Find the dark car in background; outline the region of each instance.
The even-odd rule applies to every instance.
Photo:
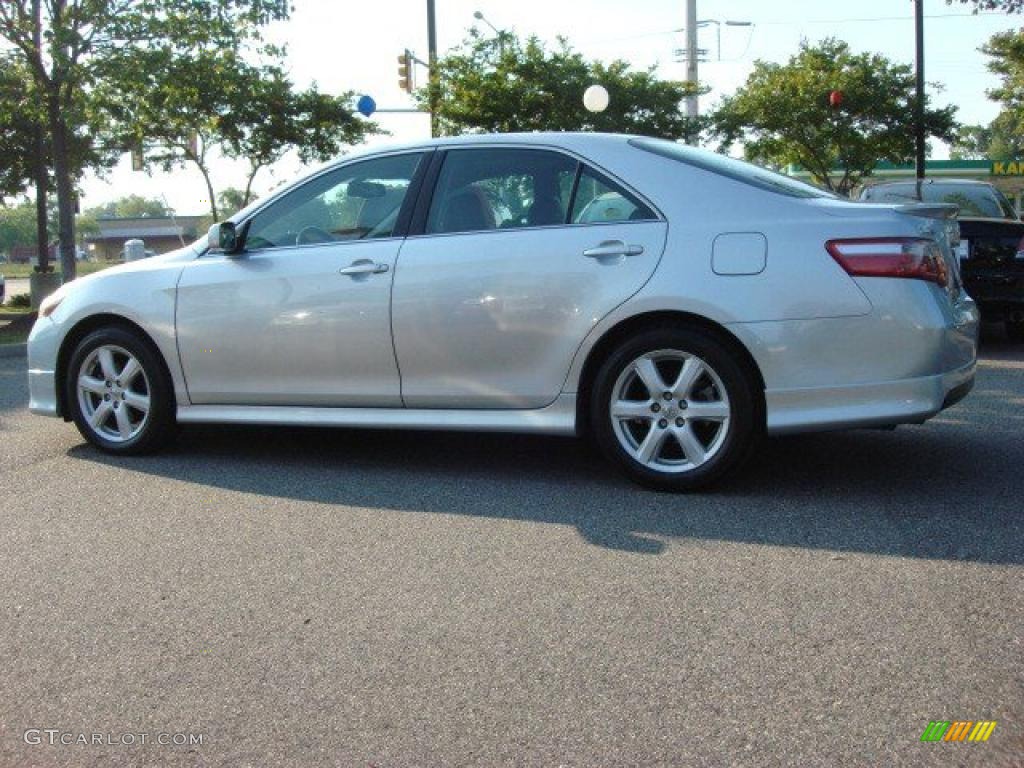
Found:
[[[928,179],[921,183],[921,202],[952,203],[959,206],[960,244],[958,248],[963,283],[968,293],[979,306],[983,321],[1005,323],[1009,337],[1016,341],[1024,341],[1024,224],[1005,195],[991,184],[968,180],[940,180]],[[902,203],[918,200],[917,181],[901,181],[876,184],[864,189],[859,197],[863,202]]]

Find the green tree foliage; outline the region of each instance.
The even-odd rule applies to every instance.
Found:
[[[35,151],[36,135],[39,118],[32,107],[36,106],[30,96],[32,80],[25,68],[9,56],[0,59],[0,197],[14,197],[25,191],[26,187],[34,181],[36,155]]]
[[[219,211],[223,216],[229,217],[246,206],[247,192],[235,187],[226,187],[219,193],[217,202]]]
[[[802,43],[799,52],[783,64],[758,61],[744,86],[723,101],[713,116],[714,129],[725,149],[741,139],[748,159],[780,167],[795,163],[805,168],[819,185],[845,195],[864,177],[869,175],[878,161],[908,162],[914,155],[914,131],[915,77],[910,66],[895,63],[878,54],[854,54],[845,42],[827,39],[816,45]],[[955,131],[954,108],[931,109],[926,104],[925,127],[928,135],[951,141]],[[843,93],[840,108],[830,107],[829,96],[834,89]],[[828,171],[840,167],[844,175],[834,182]]]
[[[986,141],[986,149],[993,159],[1017,159],[1024,149],[1024,28],[994,35],[982,49],[990,58],[988,65],[989,70],[998,76],[1000,81],[998,87],[987,91],[989,97],[1001,105],[1001,111],[982,136]]]
[[[982,159],[1001,160],[1012,160],[1024,156],[1024,125],[1020,121],[1020,117],[1009,111],[1003,111],[988,125],[964,125],[958,131],[950,151],[951,158],[959,160],[978,160]]]
[[[93,90],[115,74],[122,58],[133,50],[193,51],[207,48],[233,50],[259,43],[259,29],[271,20],[287,18],[290,7],[288,0],[44,0],[1,0],[0,5],[0,39],[30,74],[44,113],[59,211],[59,233],[62,268],[66,280],[75,276],[74,222],[76,167],[74,156],[75,136],[85,140],[96,133],[87,129],[102,116],[93,110],[91,97]]]
[[[120,218],[165,217],[173,215],[174,211],[162,200],[154,198],[147,198],[134,194],[126,196],[89,209],[85,213],[97,219],[115,217]]]
[[[213,220],[219,220],[221,212],[210,163],[215,152],[245,160],[249,165],[242,201],[248,203],[256,174],[294,148],[303,161],[326,160],[341,153],[343,147],[360,141],[377,126],[358,118],[349,107],[351,92],[335,97],[318,92],[315,87],[298,92],[277,63],[251,64],[241,50],[211,48],[183,53],[165,49],[134,50],[121,55],[116,76],[111,76],[102,92],[103,103],[118,125],[119,132],[145,151],[146,163],[166,170],[191,164],[201,172],[207,188],[207,200]],[[274,58],[281,52],[264,48],[263,55]]]
[[[955,0],[957,2],[973,5],[974,12],[985,11],[1000,11],[1008,13],[1019,13],[1024,11],[1024,0]],[[954,0],[946,0],[948,4],[952,4]]]
[[[315,84],[306,90],[297,91],[279,66],[263,67],[259,77],[244,97],[234,104],[229,120],[222,121],[219,127],[222,149],[228,156],[245,160],[249,167],[240,207],[244,207],[253,199],[252,184],[259,171],[275,163],[293,149],[303,163],[322,162],[341,154],[345,147],[362,142],[368,134],[380,132],[376,124],[357,118],[351,106],[355,97],[351,91],[335,96],[319,92]]]
[[[619,60],[608,63],[588,61],[562,38],[552,51],[534,36],[523,40],[507,32],[496,38],[486,38],[474,29],[462,45],[438,60],[439,89],[438,127],[445,136],[468,132],[565,131],[603,131],[642,134],[675,139],[694,139],[700,126],[683,115],[680,104],[692,87],[684,83],[658,80],[653,69],[632,72],[627,62]],[[586,88],[595,83],[603,85],[611,96],[607,110],[594,114],[585,109],[581,99]],[[429,105],[429,86],[416,92],[422,108]]]
[[[36,214],[35,205],[29,202],[25,202],[9,207],[0,207],[0,253],[8,254],[14,246],[27,246],[36,244]]]

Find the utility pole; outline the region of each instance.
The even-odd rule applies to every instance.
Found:
[[[430,114],[431,132],[432,137],[438,137],[438,129],[437,110],[439,98],[439,74],[437,70],[437,49],[435,11],[435,0],[427,0],[427,15],[429,79],[428,90]]]
[[[686,0],[686,11],[687,15],[686,24],[686,81],[696,87],[698,83],[698,32],[696,0]],[[695,92],[686,98],[686,113],[689,118],[697,118],[699,109],[698,98]]]
[[[920,182],[925,178],[925,127],[924,123],[925,105],[924,46],[924,29],[923,0],[914,0],[915,10],[916,62],[915,140],[916,158],[915,158],[918,198],[921,199],[921,187]]]

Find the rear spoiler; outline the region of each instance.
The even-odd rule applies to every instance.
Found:
[[[919,217],[942,220],[943,219],[955,219],[960,210],[958,205],[946,203],[914,203],[896,206],[895,210],[900,213]]]

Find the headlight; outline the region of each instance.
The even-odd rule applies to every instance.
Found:
[[[38,315],[42,318],[49,317],[58,307],[65,297],[66,293],[63,285],[58,290],[43,299],[40,305]]]

